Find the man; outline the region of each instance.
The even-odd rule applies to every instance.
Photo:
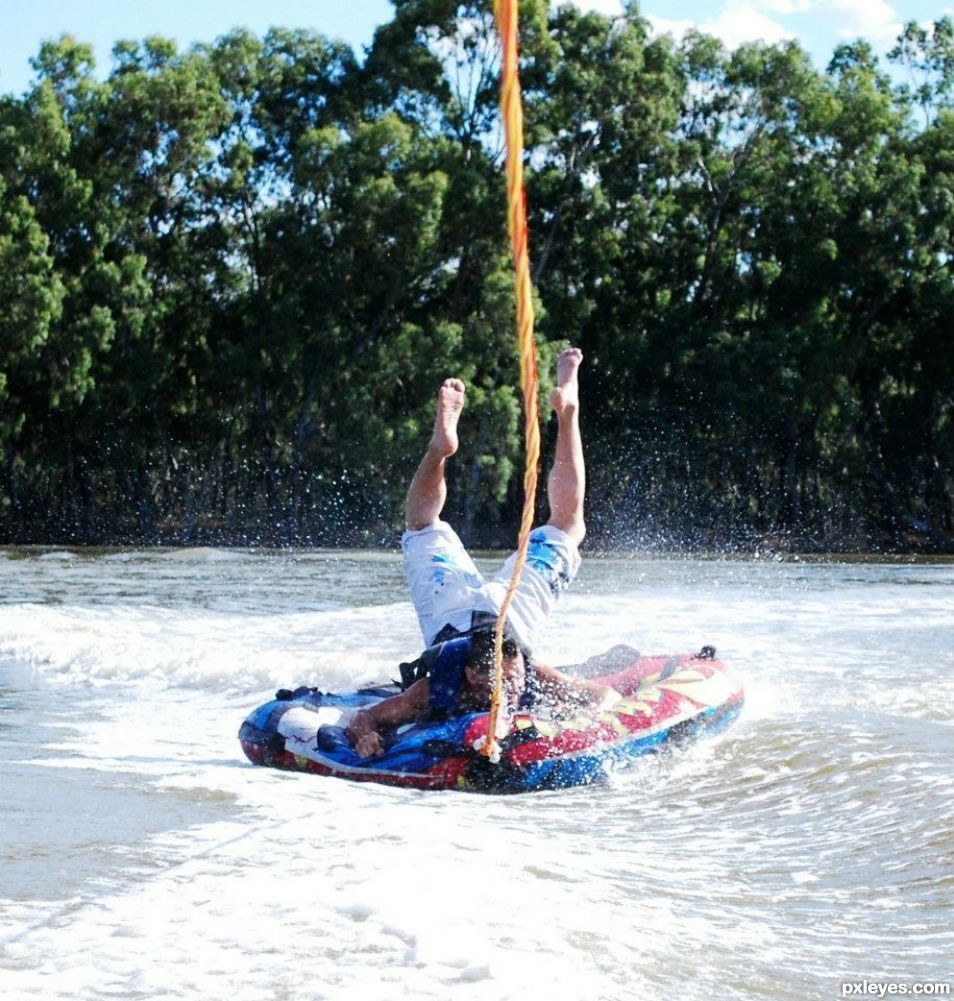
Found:
[[[444,644],[435,650],[430,676],[415,682],[403,693],[355,714],[346,730],[359,756],[382,753],[380,730],[420,719],[487,710],[493,678],[493,623],[511,578],[516,554],[512,555],[494,579],[486,582],[454,531],[440,517],[446,498],[445,465],[458,449],[457,425],[464,405],[465,387],[460,379],[447,379],[439,391],[433,436],[410,486],[406,501],[406,529],[402,541],[406,573],[426,644]],[[557,361],[557,384],[549,400],[559,422],[555,457],[548,479],[549,522],[531,533],[526,564],[509,612],[503,667],[509,709],[528,708],[542,698],[555,712],[573,707],[607,708],[621,697],[614,690],[593,682],[569,678],[552,668],[532,662],[527,658],[559,597],[572,581],[581,563],[578,548],[586,533],[583,515],[585,468],[579,426],[578,370],[583,357],[578,348],[565,350]]]

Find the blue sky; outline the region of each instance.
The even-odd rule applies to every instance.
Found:
[[[108,70],[111,45],[120,38],[140,39],[152,33],[174,38],[183,48],[196,41],[210,41],[235,26],[244,26],[260,34],[272,25],[312,29],[358,46],[369,43],[376,25],[391,18],[390,0],[161,0],[0,0],[0,92],[22,93],[33,77],[28,58],[36,54],[42,40],[68,33],[94,46],[100,70]],[[931,21],[945,14],[954,15],[954,0],[698,0],[644,0],[640,8],[659,30],[677,34],[694,25],[721,37],[731,45],[753,38],[775,41],[790,37],[799,39],[822,66],[837,44],[847,39],[863,36],[881,50],[888,49],[901,24],[909,20]],[[621,0],[577,0],[578,5],[615,14],[621,9]]]

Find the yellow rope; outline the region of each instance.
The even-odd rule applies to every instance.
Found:
[[[495,760],[498,755],[495,734],[503,700],[503,638],[505,622],[525,563],[534,514],[540,452],[540,437],[538,413],[538,365],[534,331],[534,318],[527,235],[526,200],[523,177],[523,118],[517,62],[517,28],[519,0],[495,0],[495,15],[502,46],[502,63],[500,105],[505,137],[508,227],[513,253],[517,324],[525,423],[524,503],[514,572],[500,609],[495,633],[495,671],[487,738],[481,753]]]

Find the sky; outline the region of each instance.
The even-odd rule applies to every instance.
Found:
[[[270,25],[311,29],[359,48],[369,43],[377,25],[390,19],[393,10],[389,0],[155,0],[0,0],[0,92],[19,94],[29,87],[33,74],[29,61],[44,40],[68,34],[93,46],[100,71],[109,71],[111,46],[119,39],[141,39],[153,33],[174,39],[184,48],[196,41],[209,42],[238,25],[262,35]],[[928,23],[944,15],[954,15],[954,0],[643,0],[639,7],[657,29],[679,35],[689,27],[698,27],[725,40],[731,46],[753,38],[773,42],[786,38],[797,38],[823,68],[836,44],[862,36],[882,52],[889,49],[902,24],[912,19]],[[576,0],[577,5],[612,14],[621,12],[621,0]]]

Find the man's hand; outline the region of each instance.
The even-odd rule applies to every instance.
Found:
[[[385,749],[380,736],[381,729],[388,729],[421,719],[426,715],[429,703],[429,682],[426,678],[418,681],[405,691],[364,709],[356,711],[346,726],[346,733],[357,754],[362,757],[382,755]]]
[[[592,692],[594,703],[594,708],[600,711],[607,711],[613,709],[616,704],[624,698],[619,692],[612,688],[607,686],[594,686]]]
[[[495,737],[497,741],[502,740],[508,736],[510,732],[512,722],[510,714],[506,707],[502,707],[496,722],[496,730]]]
[[[377,756],[383,754],[384,748],[381,741],[380,736],[377,732],[368,732],[356,740],[354,744],[354,749],[356,754],[361,757]]]
[[[356,754],[362,757],[376,756],[383,753],[383,748],[378,730],[377,724],[372,713],[366,710],[359,710],[354,715],[346,728],[346,733],[354,748]]]

